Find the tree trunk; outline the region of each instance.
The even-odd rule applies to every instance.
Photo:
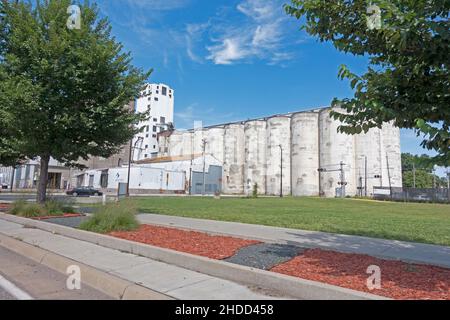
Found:
[[[37,195],[37,202],[43,204],[41,203],[45,203],[46,199],[47,188],[48,182],[48,173],[50,156],[46,155],[47,156],[41,156],[40,159],[40,173],[38,186]]]

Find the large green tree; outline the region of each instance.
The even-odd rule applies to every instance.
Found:
[[[40,158],[40,173],[37,200],[43,203],[46,198],[49,158],[53,158],[69,165],[76,165],[80,158],[86,159],[92,156],[108,157],[116,153],[122,145],[131,139],[137,132],[136,124],[148,115],[135,114],[124,106],[137,97],[149,73],[133,67],[129,53],[123,51],[123,47],[111,34],[111,28],[107,19],[98,17],[97,7],[86,2],[78,4],[79,12],[72,5],[72,0],[50,0],[20,1],[0,0],[1,23],[0,28],[0,112],[1,116],[0,163],[10,164],[20,157]]]
[[[370,64],[366,73],[362,75],[353,74],[346,66],[341,66],[339,75],[342,79],[348,78],[355,93],[353,98],[333,101],[333,105],[342,107],[344,112],[334,111],[334,117],[344,122],[339,131],[351,134],[365,132],[374,127],[381,127],[383,123],[392,121],[400,128],[414,129],[418,135],[424,138],[422,146],[438,153],[434,161],[445,166],[450,164],[450,78],[448,70],[450,59],[450,26],[448,18],[450,10],[450,1],[445,0],[293,0],[291,5],[285,6],[287,13],[303,21],[303,28],[321,41],[330,42],[340,51],[370,58]]]

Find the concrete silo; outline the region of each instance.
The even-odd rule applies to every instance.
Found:
[[[168,139],[169,139],[167,144],[168,148],[168,155],[171,156],[178,156],[183,155],[184,145],[183,140],[184,132],[180,132],[174,131],[171,135]]]
[[[223,180],[223,192],[226,194],[244,194],[244,176],[245,146],[244,124],[229,124],[225,126],[224,149]]]
[[[327,170],[327,171],[319,173],[320,179],[320,189],[321,194],[327,197],[332,197],[336,196],[336,189],[340,187],[341,175],[339,171],[341,162],[344,163],[343,170],[344,168],[346,187],[346,194],[351,196],[356,195],[355,162],[354,136],[343,134],[338,132],[338,127],[342,124],[330,117],[330,109],[325,109],[320,112],[320,131],[320,168]]]
[[[222,163],[224,162],[224,147],[225,129],[221,127],[214,127],[212,128],[207,128],[205,134],[205,138],[207,142],[206,147],[206,153],[211,155]]]
[[[320,166],[319,163],[319,112],[304,112],[302,113],[297,113],[292,116],[291,131],[292,129],[292,192],[293,196],[319,196],[319,174],[318,170]]]
[[[267,120],[267,144],[266,159],[267,163],[266,194],[271,195],[280,195],[281,177],[283,180],[283,195],[291,195],[291,118],[288,116],[275,116]],[[283,161],[282,165],[282,171],[281,169],[281,161]],[[284,173],[281,175],[281,171]]]
[[[361,193],[364,197],[366,194],[366,182],[367,184],[367,196],[373,196],[374,186],[381,186],[382,182],[381,181],[382,172],[381,139],[381,130],[377,128],[373,128],[365,134],[363,133],[355,136],[355,172],[357,183],[357,187],[362,187]]]
[[[254,121],[245,122],[245,155],[244,174],[245,192],[247,195],[251,195],[255,184],[258,184],[258,194],[266,194],[266,173],[267,163],[266,159],[267,143],[267,122],[264,120],[256,120]]]
[[[400,135],[400,130],[397,126],[396,128],[393,123],[385,123],[382,130],[381,134],[381,138],[382,144],[381,153],[383,172],[383,186],[388,187],[389,185],[389,176],[390,174],[391,187],[402,187],[403,183],[402,176],[402,163],[401,158]],[[388,169],[388,164],[389,166],[389,172]]]

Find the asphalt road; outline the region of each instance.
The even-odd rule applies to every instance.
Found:
[[[0,202],[1,200],[6,201],[13,201],[22,199],[23,200],[34,200],[36,199],[36,195],[30,194],[4,194],[0,193]],[[73,198],[63,195],[55,195],[57,196],[52,196],[52,198],[62,199]]]
[[[12,296],[6,291],[2,288],[0,286],[0,300],[17,300]]]
[[[82,281],[82,274],[81,277],[81,290],[69,290],[66,285],[67,275],[59,273],[51,269],[37,263],[25,257],[19,255],[0,246],[0,276],[2,277],[33,298],[37,300],[110,300],[110,297],[86,285]],[[3,288],[0,284],[0,300],[7,300],[14,299],[10,293],[8,293],[8,288]]]

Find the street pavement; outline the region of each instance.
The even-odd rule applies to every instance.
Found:
[[[3,300],[17,300],[12,296],[6,291],[4,289],[0,287],[0,301]]]
[[[71,259],[123,279],[132,283],[138,283],[142,286],[170,297],[183,300],[253,300],[272,299],[280,296],[273,292],[252,288],[242,284],[197,272],[180,267],[147,258],[100,246],[95,244],[32,228],[24,228],[23,225],[0,219],[0,234],[17,239],[21,239],[23,242]],[[0,267],[4,262],[0,261]]]
[[[68,276],[57,272],[49,268],[39,264],[30,259],[17,254],[5,248],[0,246],[0,276],[33,298],[39,300],[111,300],[110,297],[82,283],[80,290],[68,290],[66,283]],[[2,288],[0,283],[0,300],[17,300],[6,288]]]
[[[318,248],[342,252],[364,254],[382,258],[435,265],[450,268],[450,247],[417,243],[344,235],[284,228],[245,224],[241,223],[216,221],[150,214],[141,214],[137,217],[141,223],[192,230],[258,240],[265,242],[294,245],[303,248]]]

